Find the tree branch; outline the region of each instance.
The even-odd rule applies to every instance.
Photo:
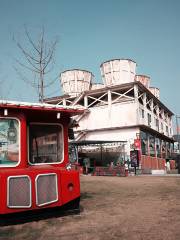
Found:
[[[16,59],[14,60],[21,66],[29,70],[29,71],[39,73],[39,70],[36,70],[27,66],[19,61],[20,60]]]
[[[32,45],[33,49],[34,49],[40,54],[39,50],[35,44],[30,36],[26,26],[24,26],[25,30],[25,33],[27,37],[30,44]]]

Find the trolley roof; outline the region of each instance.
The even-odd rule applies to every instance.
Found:
[[[0,109],[15,109],[23,111],[39,112],[62,112],[66,113],[71,116],[81,114],[84,112],[85,108],[81,107],[73,106],[69,106],[57,105],[45,103],[36,103],[26,102],[14,101],[10,101],[0,100]]]

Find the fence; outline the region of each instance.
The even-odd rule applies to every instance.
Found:
[[[166,170],[166,160],[162,158],[159,158],[150,156],[142,155],[141,158],[141,167],[144,172],[144,173],[148,173],[148,171],[152,170],[150,169],[157,170]],[[171,169],[175,169],[175,160],[169,160],[170,162],[170,167]]]
[[[125,176],[125,170],[124,166],[115,166],[113,167],[95,167],[92,174],[94,176]]]

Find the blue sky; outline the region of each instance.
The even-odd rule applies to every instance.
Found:
[[[35,91],[28,86],[22,81],[14,70],[15,62],[14,58],[23,59],[12,38],[13,34],[26,46],[26,42],[24,38],[23,24],[27,25],[34,39],[36,39],[38,32],[42,26],[44,26],[47,40],[52,41],[57,35],[59,38],[59,42],[56,49],[55,68],[50,77],[52,78],[67,69],[76,68],[81,68],[91,71],[95,76],[97,82],[101,82],[100,69],[99,71],[100,64],[104,61],[115,58],[129,58],[137,61],[137,74],[144,74],[151,77],[151,85],[160,88],[161,101],[171,110],[176,114],[180,114],[180,16],[180,1],[176,0],[79,0],[0,0],[0,28],[1,32],[0,37],[0,95],[7,99],[30,101],[35,101],[37,98]],[[46,92],[49,94],[60,95],[60,84],[58,81]]]

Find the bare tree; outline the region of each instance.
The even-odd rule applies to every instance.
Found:
[[[20,61],[17,59],[15,59],[19,67],[15,67],[15,69],[18,74],[25,82],[29,84],[34,88],[35,88],[38,94],[39,100],[41,102],[43,102],[44,98],[44,89],[52,85],[57,79],[57,77],[53,79],[47,79],[48,75],[52,70],[54,65],[54,58],[57,42],[58,44],[58,40],[56,37],[55,40],[50,43],[46,42],[44,29],[43,27],[38,38],[36,41],[33,40],[31,35],[26,26],[25,28],[24,28],[25,32],[25,36],[28,44],[29,45],[25,48],[14,36],[14,40],[21,53],[24,58]],[[32,77],[30,80],[26,75],[22,73],[22,69],[26,69],[26,70],[31,72]]]

